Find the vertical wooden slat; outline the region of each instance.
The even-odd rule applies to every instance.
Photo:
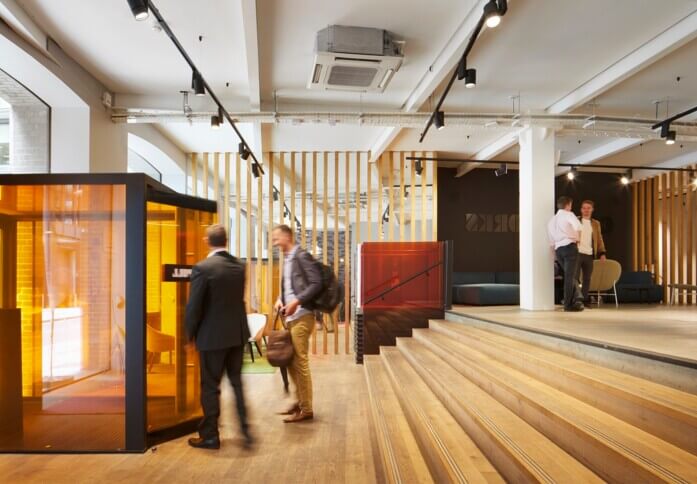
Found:
[[[355,152],[356,168],[356,178],[355,201],[356,206],[355,213],[355,224],[356,228],[355,239],[356,244],[359,244],[361,239],[361,215],[362,211],[361,190],[361,152]]]
[[[349,152],[345,153],[345,177],[344,181],[345,193],[344,252],[344,342],[345,354],[349,354],[350,347],[349,342],[350,330],[351,326],[350,321],[350,288],[349,284],[350,258],[349,246],[350,246],[350,169],[350,163]],[[356,182],[357,188],[359,183],[357,177]],[[336,331],[338,335],[338,326]]]
[[[638,226],[639,228],[638,219],[639,207],[638,203],[639,183],[632,183],[631,187],[632,211],[632,269],[636,272],[639,268],[638,260],[639,254],[639,235]]]
[[[256,300],[258,304],[257,312],[264,312],[263,303],[265,300],[263,293],[263,286],[262,282],[263,272],[263,237],[264,233],[263,229],[264,225],[263,220],[263,179],[261,176],[257,178],[257,243],[255,279],[256,283]]]
[[[306,185],[306,153],[302,151],[301,158],[301,226],[301,243],[303,248],[307,250],[306,229],[307,225],[306,220],[306,192],[307,194]]]
[[[694,209],[695,187],[691,183],[692,174],[689,175],[686,194],[686,209],[687,231],[686,245],[687,251],[686,255],[687,267],[687,284],[691,285],[695,285],[694,268],[695,254],[696,250],[695,245],[697,242],[694,238],[695,220],[697,216]],[[687,303],[694,304],[697,302],[697,295],[690,290]]]
[[[409,197],[410,205],[410,240],[415,242],[416,238],[416,201],[415,178],[416,176],[414,160],[411,158],[410,163],[410,199]],[[414,153],[410,151],[409,156],[413,159]]]
[[[317,152],[312,152],[312,164],[313,168],[312,179],[312,235],[311,237],[312,253],[316,258],[317,254],[317,178]],[[316,325],[312,333],[312,353],[317,354]]]
[[[280,152],[278,161],[279,179],[279,224],[285,224],[285,209],[286,205],[285,192],[285,173],[286,169],[285,160],[285,152]],[[279,274],[278,289],[280,292],[282,282],[284,263],[284,253],[279,250]]]
[[[639,211],[638,218],[639,225],[638,230],[639,243],[638,252],[638,266],[640,271],[645,270],[645,218],[646,208],[645,201],[646,181],[642,179],[639,183],[639,198],[638,207]]]
[[[405,170],[405,153],[401,151],[399,161],[399,181],[400,185],[399,200],[399,241],[404,243],[405,239]]]
[[[246,239],[246,252],[247,268],[246,272],[247,302],[249,309],[251,309],[252,299],[252,272],[253,236],[252,195],[252,175],[249,162],[246,162],[245,166],[246,170],[246,218],[247,222]]]
[[[383,153],[379,159],[377,169],[377,175],[378,180],[377,187],[377,204],[378,209],[376,219],[378,229],[377,233],[378,237],[378,241],[384,241],[384,233],[383,229],[384,225],[383,220],[383,192],[382,175],[383,169],[385,162],[386,157]]]
[[[274,201],[273,194],[273,184],[274,172],[273,153],[266,153],[268,178],[268,245],[267,256],[268,260],[267,275],[267,282],[268,302],[271,314],[270,317],[274,318],[273,307],[275,303],[273,277],[274,269],[274,264],[273,253],[274,249],[272,245],[272,235],[274,224],[274,218],[273,205]]]
[[[203,189],[202,194],[204,199],[209,199],[209,153],[205,152],[203,155]]]
[[[295,152],[291,152],[290,157],[290,171],[291,169],[290,178],[290,224],[291,230],[295,236],[296,232],[295,217],[295,178],[296,180],[295,171]]]
[[[194,197],[198,197],[198,153],[192,153],[191,160],[191,165],[192,187],[192,193]]]
[[[214,188],[214,198],[218,206],[218,213],[221,218],[222,215],[220,207],[220,187],[219,164],[219,154],[217,151],[214,155],[214,162],[213,166],[214,174],[213,172]]]
[[[430,240],[437,241],[438,239],[438,161],[432,161],[432,182],[433,186],[432,193],[432,239]],[[434,153],[430,153],[430,157],[434,157]]]
[[[676,234],[677,230],[677,218],[678,204],[677,192],[678,182],[678,172],[672,172],[670,191],[671,199],[671,209],[670,238],[670,246],[671,250],[670,255],[670,260],[671,272],[670,279],[673,284],[678,282],[677,277],[677,247],[678,247]],[[676,298],[675,303],[679,302]]]
[[[661,239],[661,251],[662,255],[661,274],[661,283],[664,289],[664,302],[668,303],[669,290],[667,286],[669,279],[668,255],[669,253],[668,234],[669,218],[668,205],[669,201],[668,190],[669,174],[663,173],[661,177],[662,184],[661,189],[661,224],[662,228]]]
[[[684,178],[685,172],[678,172],[677,197],[677,223],[676,227],[677,243],[677,282],[680,284],[685,284],[685,272],[684,229],[684,207],[683,203],[684,195]],[[682,290],[677,292],[679,297],[678,299],[680,304],[685,303],[685,294]]]
[[[422,159],[422,164],[423,170],[421,178],[421,216],[420,220],[421,226],[421,240],[426,242],[427,238],[427,218],[426,214],[427,200],[426,194],[427,176],[427,164]],[[419,156],[423,156],[423,152],[419,152]]]
[[[241,257],[241,204],[241,193],[242,189],[241,178],[241,159],[238,153],[235,157],[235,226],[235,254],[237,257]]]
[[[659,273],[658,269],[659,265],[659,240],[660,236],[659,231],[659,203],[658,198],[660,177],[656,176],[653,180],[652,207],[652,243],[653,251],[652,255],[653,271],[657,280],[659,277]]]
[[[395,213],[394,204],[394,181],[393,177],[394,165],[394,152],[390,152],[388,158],[388,228],[388,241],[394,241],[394,231],[393,229],[395,224],[394,211]]]
[[[224,166],[225,173],[224,176],[225,180],[224,191],[224,224],[229,237],[230,235],[230,186],[231,182],[230,177],[230,153],[226,151],[224,161],[225,168]]]
[[[333,244],[334,266],[334,271],[338,279],[339,269],[339,257],[340,253],[339,234],[339,187],[340,181],[339,172],[339,156],[338,152],[334,152],[334,233]],[[333,327],[334,333],[334,354],[338,354],[339,349],[338,326],[339,315],[338,308],[334,313],[334,323]]]
[[[327,249],[328,239],[328,165],[328,159],[327,152],[323,152],[323,215],[322,238],[322,253],[323,263],[326,265],[328,261],[328,253]],[[327,354],[328,335],[326,321],[323,325],[323,342],[322,347],[323,354]],[[327,315],[323,315],[323,318],[326,319]]]
[[[376,162],[370,163],[370,152],[367,156],[366,179],[366,186],[367,202],[366,209],[367,207],[366,216],[367,228],[366,241],[373,241],[372,220],[372,175]]]
[[[652,266],[653,260],[653,192],[654,178],[647,179],[646,192],[646,220],[645,224],[646,240],[646,254],[645,258],[646,260],[647,270],[653,273],[653,268]]]

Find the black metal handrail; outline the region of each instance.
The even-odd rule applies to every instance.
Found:
[[[366,305],[378,299],[383,298],[385,295],[398,288],[419,277],[424,274],[428,275],[428,272],[439,266],[443,264],[443,261],[439,261],[439,262],[411,276],[396,285],[391,287],[377,295],[371,298],[362,304]]]

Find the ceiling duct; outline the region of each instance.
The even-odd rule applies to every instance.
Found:
[[[317,32],[314,63],[308,84],[309,89],[363,92],[383,92],[401,66],[403,59],[402,42],[395,39],[392,33],[382,29],[334,25]]]

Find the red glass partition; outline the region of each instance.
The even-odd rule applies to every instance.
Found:
[[[443,318],[445,302],[444,294],[446,265],[445,261],[446,245],[442,242],[368,242],[360,245],[360,254],[358,304],[362,311],[361,330],[357,336],[357,353],[359,357],[363,354],[378,354],[380,345],[395,345],[395,337],[410,336],[413,327],[427,327],[429,319]]]

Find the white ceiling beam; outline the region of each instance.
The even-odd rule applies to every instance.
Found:
[[[518,139],[521,129],[517,129],[514,131],[510,132],[491,143],[476,153],[471,159],[485,161],[490,160],[519,143]],[[481,163],[463,163],[457,170],[455,177],[459,177],[463,176],[472,170],[481,165]]]
[[[563,163],[583,165],[589,165],[603,159],[638,145],[646,140],[640,138],[617,138],[610,141],[583,153],[579,154],[568,160],[564,160]],[[570,167],[559,167],[555,170],[557,175],[563,174],[569,171]]]
[[[480,18],[482,10],[488,0],[480,0],[475,3],[451,38],[441,51],[400,109],[405,112],[416,112],[427,100],[455,67],[463,52]],[[370,162],[375,162],[397,137],[402,129],[398,127],[390,127],[385,129],[370,148]]]
[[[259,56],[257,23],[256,0],[241,0],[241,10],[244,40],[245,46],[245,53],[248,81],[250,107],[252,112],[256,112],[260,110],[260,89]]]
[[[47,53],[47,45],[48,37],[44,31],[39,27],[19,5],[16,0],[0,0],[0,16],[13,30],[40,49],[42,52]]]
[[[551,114],[558,114],[574,110],[670,53],[697,37],[697,9],[682,19],[589,80],[547,108],[547,112]]]

